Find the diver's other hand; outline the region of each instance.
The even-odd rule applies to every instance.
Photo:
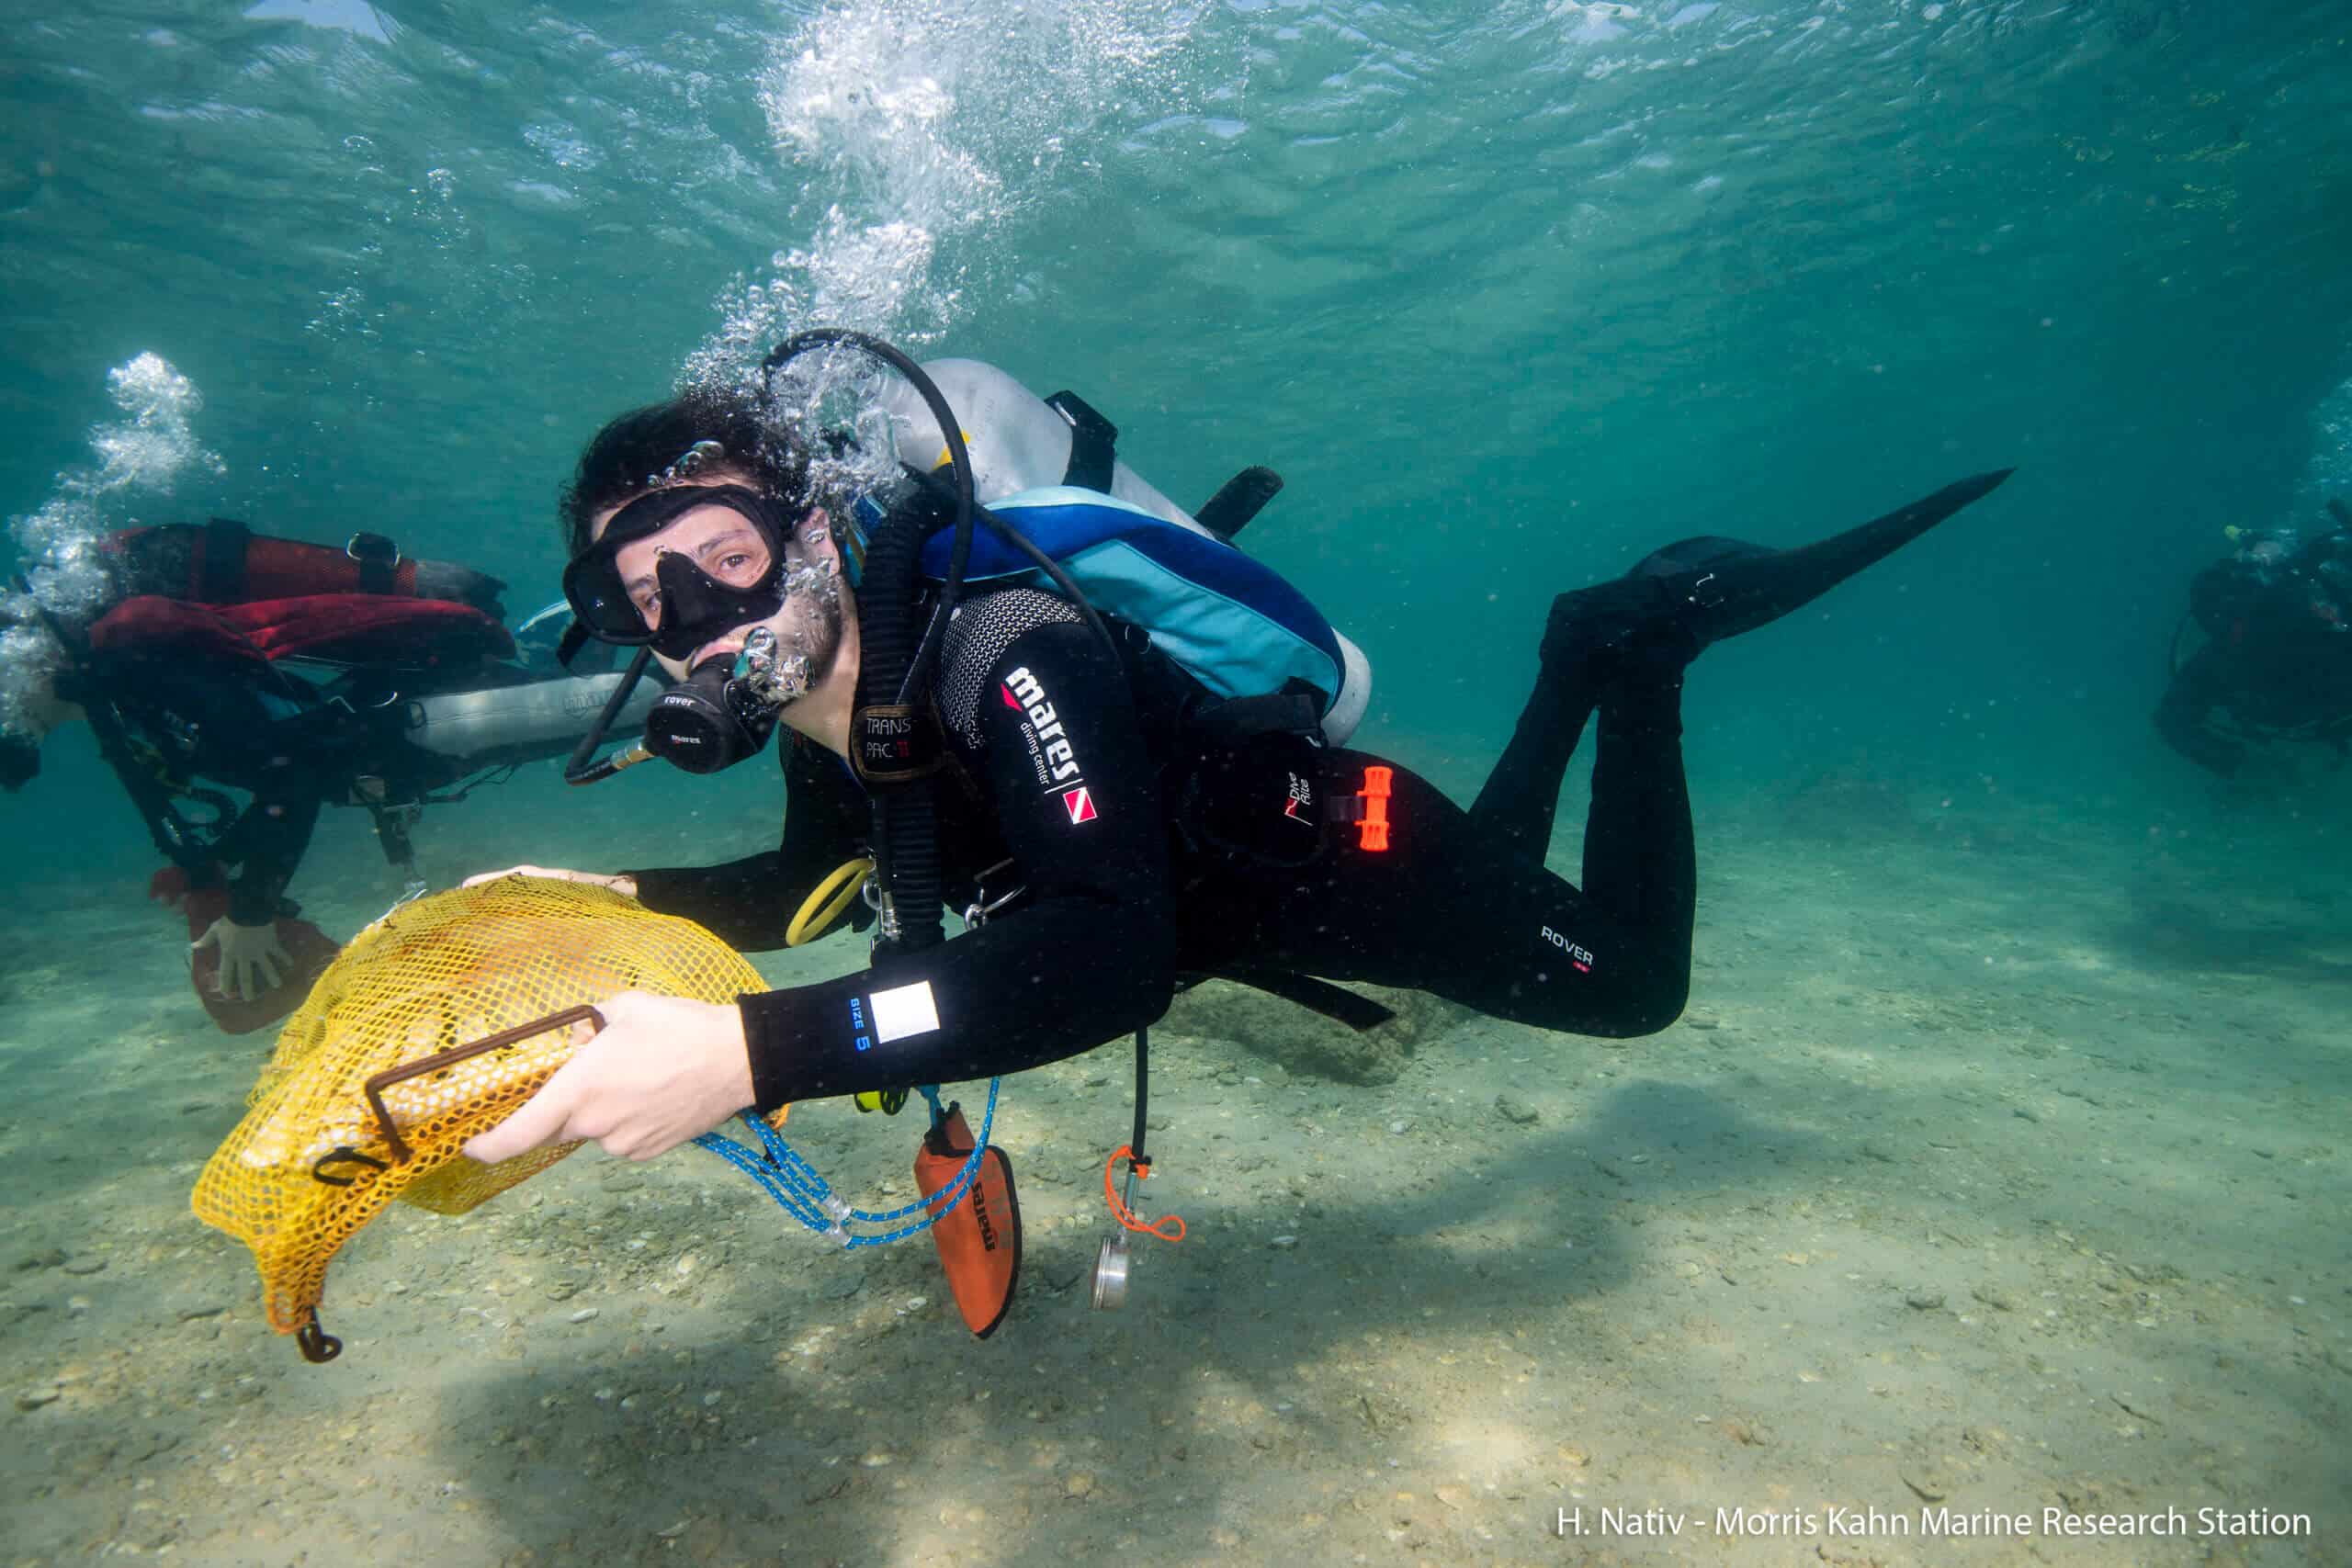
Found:
[[[638,886],[633,876],[625,874],[605,874],[526,864],[519,864],[503,870],[476,874],[466,878],[460,886],[469,887],[510,876],[518,876],[567,881],[607,887],[629,898],[638,897]]]
[[[466,1155],[488,1165],[551,1143],[594,1140],[612,1156],[648,1160],[723,1123],[754,1100],[741,1013],[737,1007],[631,991],[598,1004],[605,1023],[513,1117],[466,1143]]]
[[[220,965],[215,988],[219,996],[246,1002],[280,987],[295,968],[294,961],[280,941],[274,922],[258,927],[240,925],[224,916],[215,920],[191,946],[191,953],[209,948],[217,952]]]

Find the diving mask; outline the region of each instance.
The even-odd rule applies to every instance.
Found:
[[[642,495],[616,513],[599,538],[567,567],[563,579],[565,596],[580,624],[598,640],[620,646],[650,646],[663,657],[680,660],[740,626],[776,615],[789,588],[787,557],[797,557],[790,525],[775,502],[758,491],[741,485],[676,485]],[[624,551],[669,529],[689,513],[706,508],[731,513],[739,523],[719,522],[677,549],[664,549],[626,573],[619,560]]]

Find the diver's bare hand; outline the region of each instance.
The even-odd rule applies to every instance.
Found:
[[[274,922],[261,926],[241,926],[224,916],[215,921],[190,947],[191,953],[212,948],[219,955],[219,970],[215,985],[216,995],[247,1002],[281,986],[295,968],[294,961],[280,941]]]
[[[607,887],[631,898],[638,897],[638,886],[633,877],[626,874],[604,874],[528,864],[520,864],[499,871],[475,874],[465,879],[461,886],[469,887],[510,876],[518,876],[566,881]]]
[[[599,1005],[605,1022],[513,1117],[466,1143],[466,1155],[489,1165],[548,1144],[594,1139],[616,1157],[648,1160],[718,1126],[753,1101],[753,1090],[741,1013],[737,1007],[628,991]]]

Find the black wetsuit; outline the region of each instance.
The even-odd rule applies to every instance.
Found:
[[[187,873],[191,890],[227,886],[229,917],[239,925],[259,926],[295,911],[285,892],[307,848],[322,804],[368,804],[380,783],[379,807],[400,805],[455,781],[464,766],[406,743],[402,711],[370,688],[376,678],[365,672],[347,678],[341,702],[326,702],[305,682],[270,668],[192,664],[186,656],[100,654],[72,679],[67,693],[89,713],[104,756],[132,798],[158,850]],[[400,818],[384,814],[388,854],[400,858],[406,848]],[[241,807],[230,791],[249,796]]]
[[[1022,890],[980,928],[875,970],[742,998],[757,1104],[987,1077],[1050,1062],[1119,1038],[1159,1016],[1180,977],[1290,974],[1423,989],[1502,1019],[1611,1037],[1651,1032],[1678,1017],[1687,992],[1696,874],[1680,752],[1679,660],[1557,661],[1544,670],[1509,748],[1467,812],[1419,776],[1375,757],[1280,734],[1204,744],[1179,716],[1165,662],[1133,647],[1121,661],[1057,599],[1018,588],[972,597],[947,633],[935,689],[958,780],[938,790],[946,882],[955,907]],[[781,848],[727,865],[634,873],[647,907],[694,918],[741,948],[774,948],[810,887],[864,844],[868,822],[865,795],[840,759],[805,744],[786,747],[787,817]],[[1543,865],[1565,766],[1596,705],[1600,737],[1580,890]],[[1369,766],[1393,768],[1389,848],[1377,852],[1331,805],[1363,789]]]
[[[158,850],[186,872],[191,890],[227,886],[229,917],[238,924],[262,927],[290,909],[284,897],[333,785],[317,757],[279,731],[296,709],[262,682],[162,660],[114,660],[78,678],[73,695],[91,716],[103,754],[132,798]],[[241,807],[228,790],[250,795]]]
[[[2352,532],[2323,536],[2281,561],[2256,562],[2247,551],[2204,570],[2192,587],[2192,606],[2208,639],[2176,669],[2154,716],[2160,734],[2179,754],[2214,773],[2230,776],[2244,763],[2250,740],[2318,740],[2344,747],[2352,737]]]

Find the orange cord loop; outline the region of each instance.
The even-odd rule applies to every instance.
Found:
[[[1151,1173],[1149,1162],[1135,1160],[1130,1145],[1123,1145],[1105,1162],[1104,1190],[1106,1201],[1115,1219],[1125,1230],[1149,1234],[1170,1242],[1182,1242],[1185,1234],[1184,1221],[1171,1213],[1155,1224],[1146,1224],[1126,1205],[1116,1190],[1114,1174],[1114,1168],[1122,1158],[1129,1159],[1136,1174],[1148,1179]]]

